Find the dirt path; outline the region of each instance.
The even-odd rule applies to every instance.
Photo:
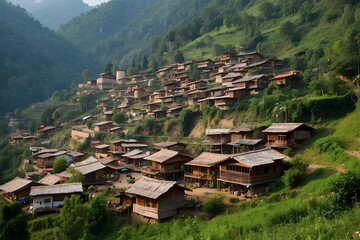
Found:
[[[306,171],[307,173],[311,173],[318,169],[323,168],[329,168],[329,166],[322,165],[320,164],[313,163],[309,165]],[[333,167],[331,168],[333,168],[338,172],[343,172],[346,170],[342,167],[344,166],[339,165],[341,166]]]

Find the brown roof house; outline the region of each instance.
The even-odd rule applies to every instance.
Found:
[[[231,142],[230,135],[230,129],[207,129],[205,134],[208,138],[207,140],[203,141],[203,145],[208,149],[205,150],[209,152],[222,153],[220,154],[226,153],[230,153],[230,149],[232,149],[226,144]]]
[[[284,164],[288,162],[288,157],[270,148],[264,148],[266,149],[257,150],[233,155],[230,159],[223,162],[220,166],[220,173],[218,179],[218,188],[230,188],[231,192],[242,194],[246,194],[246,196],[250,196],[254,193],[260,192],[264,190],[268,190],[274,186],[274,181],[281,177],[284,171]]]
[[[185,164],[185,181],[191,183],[196,183],[201,186],[212,187],[216,187],[216,182],[219,172],[219,165],[224,161],[230,158],[231,155],[211,153],[207,152],[203,152],[197,157]]]
[[[133,212],[146,218],[158,220],[166,219],[175,215],[178,213],[180,208],[184,207],[186,203],[185,190],[190,190],[179,185],[173,181],[164,181],[150,178],[146,177],[143,177],[132,185],[125,193],[131,194],[136,196],[136,199],[133,205]]]
[[[165,141],[167,142],[162,142],[154,143],[153,145],[154,149],[159,149],[157,150],[166,149],[176,151],[184,151],[187,145],[185,143],[177,142]]]
[[[313,130],[313,128],[303,123],[274,123],[268,128],[262,131],[266,136],[267,143],[265,144],[269,147],[276,148],[283,148],[296,147],[298,144],[311,137],[311,133]]]
[[[112,89],[115,82],[116,82],[116,78],[113,74],[109,73],[101,73],[97,79],[96,78],[96,83],[97,87],[101,90],[108,90]]]
[[[93,130],[96,132],[109,132],[111,128],[115,127],[114,126],[112,121],[103,121],[95,123],[93,125]]]
[[[289,71],[291,72],[287,72],[277,75],[269,80],[269,82],[272,82],[279,86],[285,86],[298,87],[302,86],[302,79],[301,72],[299,71]]]
[[[34,182],[33,181],[24,179],[22,178],[16,177],[10,181],[1,185],[0,186],[1,193],[4,199],[9,202],[16,201],[22,201],[26,202],[29,201],[29,196],[30,190],[32,186],[38,186],[42,184]]]
[[[49,186],[35,186],[31,187],[30,195],[33,199],[33,205],[32,203],[34,213],[41,212],[57,211],[61,207],[64,205],[64,201],[65,197],[69,197],[74,194],[81,194],[83,191],[82,183],[67,183],[65,184],[61,184]]]
[[[141,169],[142,172],[147,175],[161,179],[170,180],[174,180],[176,181],[182,179],[184,174],[184,164],[189,161],[194,159],[190,156],[182,154],[177,151],[174,151],[165,149],[161,149],[160,151],[153,154],[149,156],[144,158],[144,165]]]

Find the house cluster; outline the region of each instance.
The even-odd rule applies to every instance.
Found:
[[[278,86],[286,86],[297,87],[302,84],[302,77],[300,71],[285,71],[282,65],[282,61],[276,58],[266,58],[258,52],[239,53],[227,52],[218,56],[216,60],[206,59],[196,61],[192,60],[180,64],[176,63],[168,65],[156,72],[145,72],[127,78],[124,70],[118,70],[115,76],[111,73],[101,73],[96,80],[90,80],[85,84],[79,84],[78,93],[80,95],[91,93],[97,89],[109,91],[111,97],[101,101],[102,114],[105,119],[110,120],[115,111],[125,113],[133,119],[172,117],[178,115],[184,107],[195,106],[201,108],[205,106],[214,106],[220,109],[227,109],[247,96],[258,93],[272,83]],[[193,71],[199,73],[195,77]]]
[[[205,131],[208,139],[203,142],[205,151],[195,158],[189,155],[186,144],[178,142],[163,142],[153,143],[153,148],[149,152],[149,146],[134,139],[119,139],[95,145],[95,157],[69,150],[48,149],[41,147],[31,147],[32,162],[38,168],[50,172],[54,161],[61,157],[65,158],[71,166],[65,171],[57,174],[48,173],[41,179],[36,181],[30,176],[26,179],[16,178],[0,186],[1,193],[4,199],[8,201],[32,202],[33,213],[52,211],[57,211],[63,204],[64,197],[74,194],[82,194],[84,188],[94,185],[107,185],[115,181],[121,172],[137,171],[144,175],[128,189],[118,196],[123,209],[131,211],[138,216],[157,220],[161,220],[175,215],[186,202],[186,196],[185,191],[191,191],[190,188],[181,186],[176,182],[183,182],[185,186],[200,186],[229,191],[237,195],[251,196],[255,193],[259,193],[273,188],[275,182],[283,173],[287,166],[288,157],[280,152],[283,148],[295,147],[305,140],[311,137],[312,127],[302,123],[275,123],[267,128],[256,128],[250,124],[245,124],[229,129],[209,129]],[[74,183],[63,183],[72,178],[77,172],[84,176],[82,182]],[[100,130],[106,131],[107,127]]]

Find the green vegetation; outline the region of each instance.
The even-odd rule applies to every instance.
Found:
[[[66,170],[68,166],[69,165],[67,161],[64,157],[59,157],[61,158],[56,159],[53,164],[52,166],[53,170],[54,173],[58,173],[62,172]]]
[[[0,230],[1,231],[0,238],[1,240],[5,240],[10,239],[19,240],[23,239],[24,240],[29,239],[29,233],[27,227],[28,215],[22,211],[21,204],[15,202],[11,204],[5,204],[1,206]]]

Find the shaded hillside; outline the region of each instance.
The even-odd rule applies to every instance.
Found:
[[[69,21],[73,18],[81,14],[91,10],[91,7],[86,4],[81,0],[44,0],[40,1],[34,0],[8,0],[15,5],[19,5],[24,8],[36,19],[40,21],[43,25],[55,30],[59,28],[63,24],[67,23]]]
[[[125,66],[129,66],[133,57],[141,57],[147,54],[152,48],[155,52],[162,47],[153,43],[158,41],[169,28],[174,25],[189,19],[192,19],[200,14],[201,9],[210,4],[212,1],[192,0],[138,0],[134,1],[124,0],[113,0],[77,18],[60,28],[59,33],[80,48],[90,52],[98,57],[104,63],[111,62]],[[162,49],[164,53],[169,49]]]
[[[24,9],[14,6],[4,0],[0,0],[0,41],[0,61],[3,65],[0,69],[1,82],[0,99],[0,115],[8,111],[12,111],[16,108],[44,99],[50,96],[55,89],[68,88],[73,82],[77,82],[81,80],[81,72],[84,68],[95,65],[79,51],[49,30],[41,26],[39,22],[28,16]]]

